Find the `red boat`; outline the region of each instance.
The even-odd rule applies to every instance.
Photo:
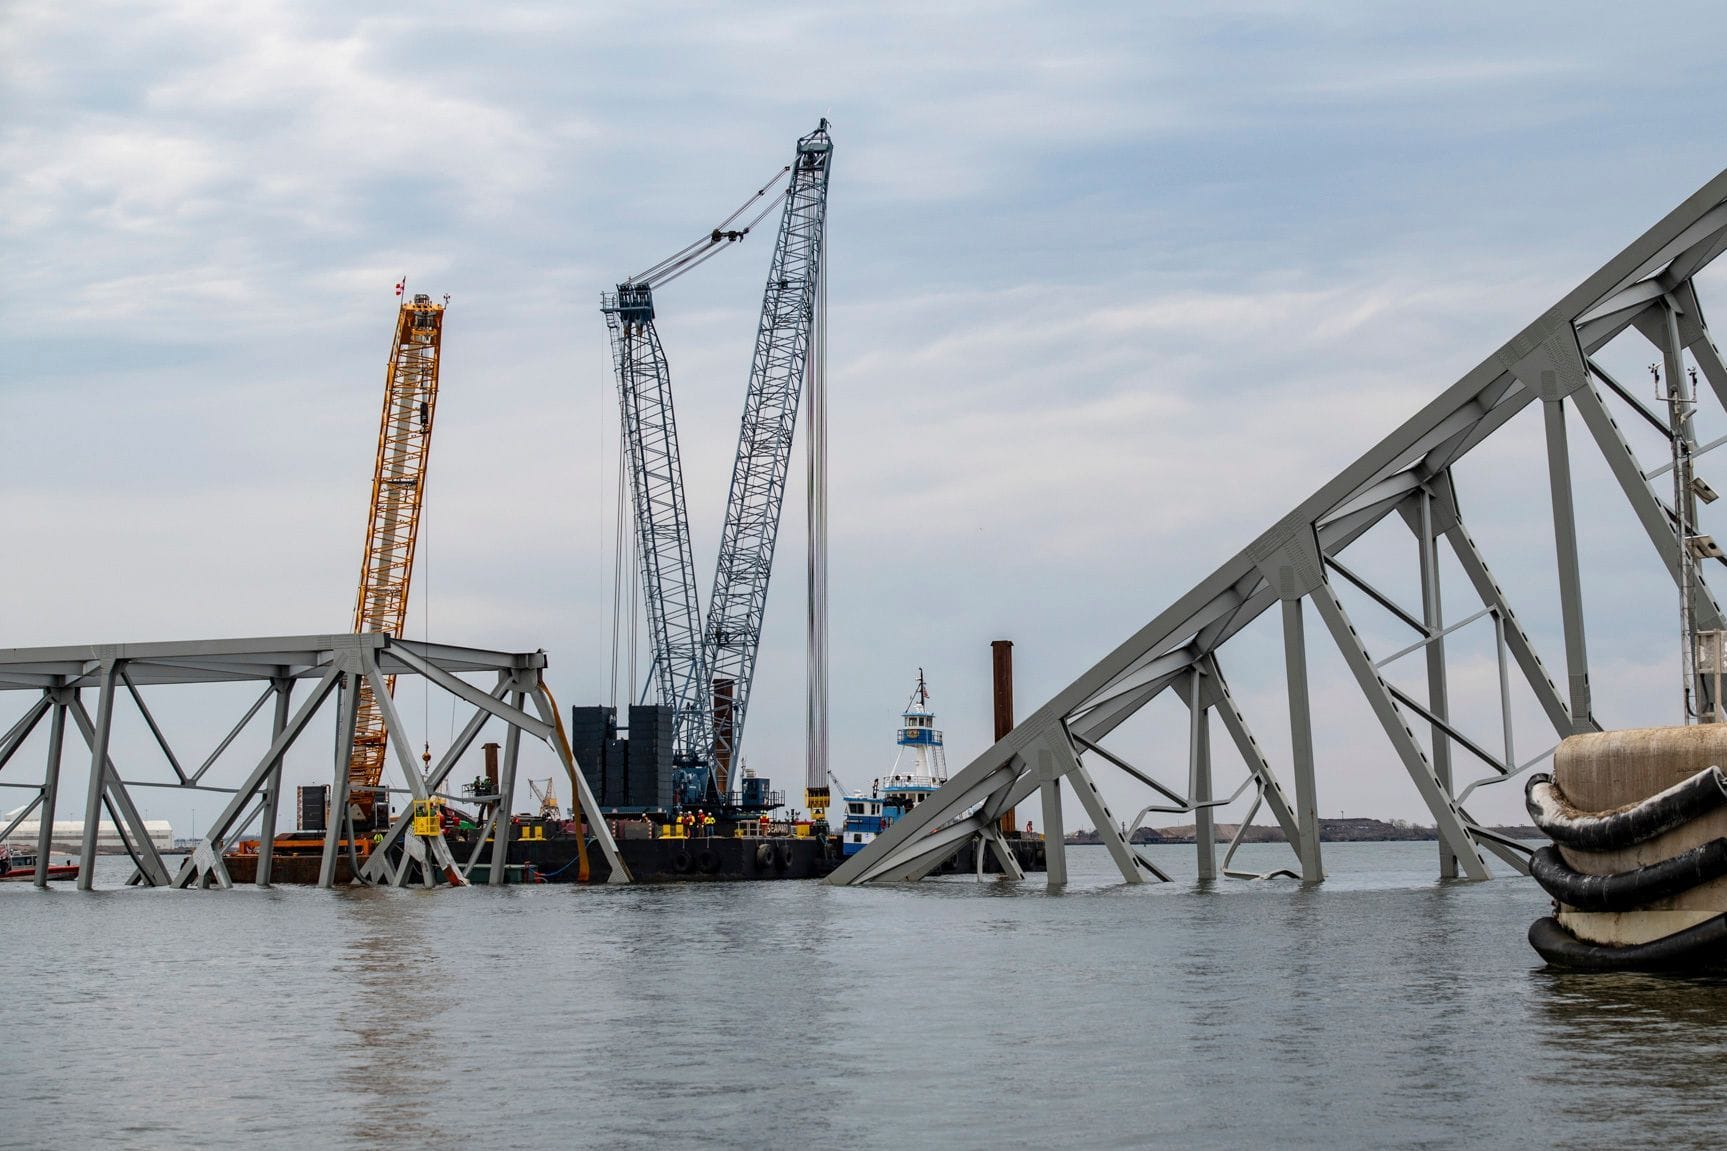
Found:
[[[31,881],[35,877],[37,858],[34,852],[6,845],[0,843],[0,881]],[[46,879],[51,880],[75,880],[79,873],[79,865],[69,863],[61,865],[50,864],[46,869]]]

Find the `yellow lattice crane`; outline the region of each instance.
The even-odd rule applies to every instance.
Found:
[[[543,818],[556,820],[562,817],[560,802],[554,787],[554,778],[547,778],[543,787],[537,781],[529,779],[529,788],[540,804],[539,815]]]
[[[438,386],[444,306],[419,293],[400,306],[389,361],[364,555],[355,608],[353,632],[400,636],[405,622]],[[357,723],[349,763],[350,800],[360,811],[355,827],[369,827],[388,820],[388,803],[377,803],[388,737],[381,711],[369,685],[362,680],[357,698]],[[393,696],[395,677],[390,676],[385,684]]]

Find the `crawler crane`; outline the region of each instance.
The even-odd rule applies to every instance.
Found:
[[[720,225],[678,253],[619,284],[601,303],[611,337],[634,506],[644,596],[653,654],[651,682],[673,714],[674,806],[727,806],[739,792],[735,774],[755,668],[798,410],[815,340],[832,144],[826,122],[798,141],[794,162]],[[668,366],[656,329],[654,291],[743,238],[772,211],[772,200],[740,228],[732,227],[783,181],[783,212],[764,293],[715,576],[704,626],[698,595]],[[812,815],[826,809],[826,770],[809,776]]]
[[[400,636],[405,623],[438,390],[442,327],[446,304],[434,303],[428,295],[418,293],[400,306],[389,360],[364,553],[354,613],[353,632]],[[357,829],[388,825],[389,806],[379,793],[388,737],[383,716],[369,684],[362,680],[357,697],[355,734],[349,758],[349,790]],[[385,685],[393,696],[395,677],[390,676]]]

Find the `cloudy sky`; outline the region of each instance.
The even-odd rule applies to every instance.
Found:
[[[956,769],[989,741],[989,640],[1015,640],[1021,714],[1041,703],[1516,331],[1726,164],[1722,69],[1690,44],[1718,42],[1727,20],[1715,5],[1450,4],[1403,12],[1373,3],[705,5],[12,4],[0,11],[0,521],[9,555],[0,633],[7,646],[330,632],[350,620],[397,279],[452,301],[411,637],[548,653],[559,700],[601,702],[609,690],[616,416],[598,293],[703,232],[789,159],[795,138],[829,116],[836,148],[830,221],[834,769],[856,785],[886,769],[895,720],[920,666],[926,669]],[[659,324],[676,383],[700,582],[710,577],[768,249],[757,240],[664,291]],[[1673,598],[1594,459],[1580,459],[1590,586],[1598,714],[1612,725],[1672,720]],[[1543,461],[1526,420],[1509,427],[1460,481],[1472,526],[1558,671]],[[793,496],[745,749],[749,765],[796,788],[802,778],[802,509]],[[1425,809],[1333,659],[1315,654],[1323,811],[1426,820]],[[1234,684],[1274,762],[1288,764],[1274,632],[1245,636]],[[224,697],[159,704],[200,750],[220,733]],[[1456,692],[1466,704],[1495,696],[1490,649],[1460,655]],[[1134,753],[1174,767],[1186,752],[1149,723]],[[127,775],[166,776],[134,731],[121,746]],[[408,716],[437,745],[450,718],[407,699]],[[154,793],[151,813],[184,822],[214,812]],[[1551,742],[1522,701],[1521,756]],[[321,749],[292,764],[299,782],[328,778]],[[1121,815],[1142,801],[1099,773]],[[1515,818],[1510,795],[1483,799],[1482,815]],[[1404,638],[1362,620],[1377,653]]]

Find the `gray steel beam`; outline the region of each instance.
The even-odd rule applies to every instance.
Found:
[[[1139,884],[1144,882],[1139,856],[1129,843],[1090,776],[1077,757],[1064,732],[1054,731],[1046,735],[1044,745],[1053,755],[1056,773],[1072,778],[1076,795],[1092,820],[1097,833],[1106,846],[1126,883]]]
[[[105,661],[101,669],[98,713],[91,750],[91,758],[81,845],[81,862],[77,885],[80,890],[92,890],[102,802],[108,767],[108,751],[113,713],[113,689],[120,666],[117,661]]]
[[[1278,587],[1270,561],[1321,524],[1318,541],[1328,555],[1390,513],[1398,484],[1429,479],[1461,458],[1538,396],[1513,375],[1531,358],[1557,342],[1577,344],[1575,321],[1614,295],[1678,258],[1700,266],[1715,253],[1727,200],[1727,173],[1723,171],[1456,382],[1209,576],[1130,636],[955,776],[944,792],[919,807],[924,831],[964,812],[958,798],[1054,728],[1068,722],[1112,683],[1175,648],[1194,641],[1198,655],[1207,654],[1279,599],[1296,599],[1308,590]],[[829,877],[832,883],[850,883],[904,841],[880,839]],[[1587,355],[1631,323],[1635,309],[1623,309],[1591,330],[1581,351]],[[1513,627],[1506,638],[1527,675],[1535,679],[1533,654]],[[1584,730],[1594,723],[1588,714],[1566,717],[1571,730]],[[1586,387],[1572,393],[1586,416],[1593,391]],[[1267,574],[1266,590],[1253,592],[1256,569]],[[1471,840],[1466,847],[1477,868],[1486,873]],[[1647,529],[1646,509],[1630,491]],[[1380,692],[1374,704],[1396,709]],[[1455,819],[1447,819],[1452,836],[1461,828]],[[1363,674],[1378,683],[1370,663]],[[1639,475],[1636,484],[1653,504]],[[1435,778],[1431,790],[1443,792]]]
[[[67,689],[50,689],[54,698],[49,745],[47,751],[39,826],[34,884],[39,888],[46,888],[48,863],[52,845],[52,834],[57,808],[60,772],[64,743],[67,706],[63,699]]]
[[[1360,687],[1434,818],[1443,839],[1451,846],[1466,877],[1481,881],[1492,877],[1463,821],[1464,817],[1450,796],[1441,788],[1426,757],[1397,708],[1388,686],[1378,673],[1330,585],[1322,582],[1312,593],[1313,602]]]
[[[349,766],[357,720],[357,699],[360,676],[345,666],[332,669],[339,681],[338,702],[330,808],[321,858],[318,886],[324,889],[333,888],[343,829],[347,825],[352,832],[349,808]]]
[[[1075,708],[1075,715],[1103,707],[1120,698],[1137,698],[1144,689],[1169,682],[1170,677],[1191,667],[1198,655],[1191,645],[1185,645],[1142,662],[1114,678],[1098,692]]]
[[[1354,586],[1412,630],[1423,635],[1428,634],[1424,623],[1362,577],[1347,567],[1336,556],[1326,555],[1325,560],[1326,568],[1342,576],[1350,584]]]
[[[506,732],[503,761],[501,765],[498,802],[494,805],[493,820],[493,844],[488,877],[489,886],[502,886],[505,878],[510,835],[513,829],[511,813],[522,729],[512,724]],[[511,705],[521,711],[525,700],[524,692],[516,691],[511,695]]]
[[[1507,646],[1557,733],[1562,737],[1576,732],[1599,730],[1599,726],[1590,715],[1574,719],[1521,624],[1458,512],[1454,487],[1448,474],[1435,480],[1434,492],[1435,529],[1448,541],[1455,556],[1481,601],[1503,624]]]
[[[127,689],[140,715],[144,720],[148,729],[176,775],[182,783],[190,782],[166,738],[132,679],[123,666],[120,671],[120,679]]]
[[[257,886],[266,888],[270,886],[273,867],[273,853],[285,755],[279,755],[273,761],[266,781],[259,838],[259,849],[255,881]],[[272,682],[275,695],[275,704],[272,728],[272,747],[279,740],[286,729],[290,713],[290,696],[294,680],[283,675]]]
[[[963,844],[977,836],[983,828],[982,820],[974,816],[942,827],[920,838],[897,845],[893,851],[870,861],[868,868],[849,882],[898,881],[903,882],[921,878],[957,852]],[[863,852],[849,858],[848,863],[863,859]]]
[[[0,768],[4,767],[12,758],[23,743],[35,729],[42,717],[48,713],[54,694],[54,688],[44,688],[42,697],[20,718],[0,741]]]
[[[1189,797],[1179,794],[1133,764],[1100,744],[1071,732],[1070,737],[1086,751],[1091,751],[1132,778],[1152,789],[1176,806],[1172,808],[1161,810],[1185,812],[1191,808]]]
[[[1189,734],[1189,797],[1194,810],[1197,877],[1203,881],[1216,880],[1216,835],[1212,801],[1212,769],[1210,748],[1209,709],[1202,695],[1201,673],[1196,669],[1189,672],[1186,699],[1190,713]]]
[[[404,648],[391,653],[413,671],[424,676],[442,689],[463,699],[476,707],[484,709],[508,723],[523,728],[539,739],[550,743],[554,733],[554,725],[542,719],[537,719],[525,711],[506,707],[499,699],[443,670]]]
[[[1089,741],[1101,740],[1158,696],[1164,690],[1186,673],[1176,670],[1137,688],[1131,692],[1111,696],[1108,701],[1089,708],[1068,720],[1067,727],[1077,738]]]
[[[1301,825],[1267,759],[1247,725],[1245,717],[1236,703],[1214,657],[1208,657],[1208,668],[1215,691],[1214,708],[1249,770],[1259,780],[1262,796],[1292,848],[1299,852]]]
[[[117,809],[115,824],[125,840],[135,848],[135,856],[139,857],[140,877],[152,886],[166,884],[169,880],[167,869],[147,830],[144,820],[130,796],[110,755],[106,760],[104,790],[105,800]],[[68,705],[70,713],[88,748],[94,749],[96,726],[74,691]]]
[[[1571,397],[1627,500],[1677,587],[1681,579],[1676,530],[1671,514],[1654,494],[1634,454],[1593,385],[1574,392]],[[1707,584],[1699,577],[1694,584],[1694,608],[1698,628],[1703,631],[1723,627],[1721,610]]]
[[[1551,368],[1541,370],[1539,386],[1543,396],[1543,413],[1561,609],[1569,685],[1569,711],[1572,716],[1592,715],[1580,570],[1563,393],[1558,390],[1557,373]]]
[[[1434,529],[1432,492],[1424,487],[1415,498],[1411,515],[1405,517],[1417,539],[1424,622],[1428,637],[1425,654],[1429,709],[1441,721],[1449,721],[1444,632],[1445,628],[1438,561],[1437,538]],[[1450,741],[1442,723],[1431,724],[1430,743],[1435,776],[1447,795],[1455,796]],[[1456,855],[1442,839],[1439,845],[1441,878],[1456,878],[1458,867]]]
[[[212,767],[262,707],[265,701],[271,698],[277,692],[276,681],[283,678],[293,681],[287,669],[282,669],[282,674],[271,681],[271,685],[265,688],[238,722],[234,725],[190,778],[191,782],[195,784],[199,782],[207,771]]]
[[[476,708],[455,740],[441,756],[427,780],[427,790],[435,792],[440,788],[492,715],[486,708]],[[391,874],[385,863],[384,857],[406,832],[411,823],[411,805],[396,816],[380,841],[376,842],[362,873],[368,881],[391,882]],[[533,675],[519,672],[501,671],[490,697],[499,701],[514,688],[523,691],[535,681]]]
[[[1037,752],[1037,771],[1042,782],[1041,791],[1043,826],[1046,850],[1046,877],[1049,888],[1059,888],[1067,885],[1068,877],[1065,854],[1065,835],[1060,776],[1054,769],[1053,756],[1046,747]]]
[[[891,825],[863,851],[848,858],[829,876],[828,881],[840,885],[873,880],[897,872],[923,855],[950,830],[947,822],[994,796],[1001,790],[1011,788],[1023,774],[1018,755],[992,764],[978,760],[948,781],[946,801],[939,805],[928,799]],[[946,854],[952,855],[963,835]],[[928,865],[938,866],[946,855]]]
[[[341,675],[340,667],[331,667],[281,730],[274,737],[269,747],[239,788],[235,789],[228,803],[210,825],[206,839],[219,854],[228,847],[230,834],[237,825],[247,805],[273,773],[276,764],[282,759],[335,687]],[[193,879],[196,869],[189,858],[183,864],[173,884],[183,887]]]
[[[362,659],[366,677],[371,686],[375,704],[385,724],[390,746],[394,753],[413,799],[426,802],[431,796],[421,766],[414,761],[408,733],[395,706],[384,678],[369,652],[362,652]],[[462,876],[440,826],[431,837],[421,837],[429,857],[423,879],[428,887],[433,883],[432,866],[436,866],[453,886],[466,886],[466,879]],[[474,693],[491,703],[490,697],[474,688]]]
[[[1727,411],[1727,367],[1710,333],[1692,282],[1687,279],[1675,294],[1691,321],[1686,348],[1690,351],[1723,409]]]
[[[1320,846],[1311,713],[1309,696],[1302,599],[1288,598],[1282,601],[1282,615],[1286,684],[1289,706],[1298,834],[1295,844],[1304,883],[1323,882],[1324,872]]]
[[[1003,879],[1024,880],[1024,872],[1013,852],[1003,836],[998,823],[986,824],[983,834],[983,842],[980,846],[979,855],[980,862],[982,857],[982,847],[986,844],[1001,868]]]

